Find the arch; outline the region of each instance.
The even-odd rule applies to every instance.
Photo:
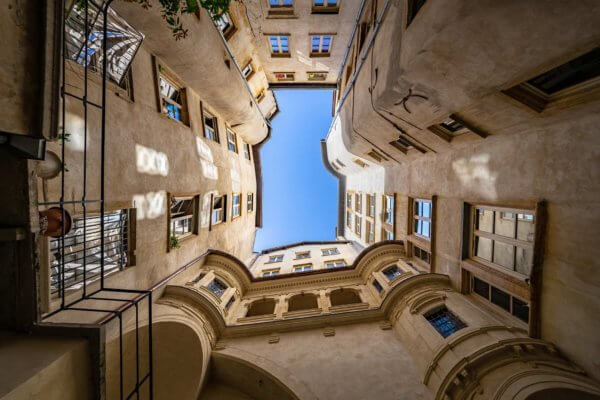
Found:
[[[600,400],[600,387],[596,382],[581,374],[580,370],[570,364],[566,364],[561,366],[547,363],[542,363],[540,369],[523,371],[508,378],[497,390],[493,397],[493,400],[587,400]]]
[[[276,303],[275,299],[271,298],[264,298],[266,299],[261,299],[253,301],[249,306],[245,317],[250,317],[254,316],[274,314]]]
[[[289,298],[288,303],[288,312],[306,310],[315,309],[319,308],[318,305],[317,295],[310,293],[302,293],[293,296]]]
[[[357,304],[362,303],[360,295],[356,290],[352,289],[344,288],[340,288],[330,292],[330,298],[331,306],[337,306],[351,304]]]
[[[589,392],[571,388],[551,388],[547,389],[543,389],[528,396],[525,400],[600,400],[600,396]]]

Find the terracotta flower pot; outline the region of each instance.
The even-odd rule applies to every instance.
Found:
[[[61,229],[62,223],[62,210],[58,207],[53,207],[46,210],[39,212],[40,224],[40,233],[45,236],[58,237],[62,235]],[[67,234],[71,230],[72,224],[72,220],[70,215],[67,210],[64,210],[65,219],[64,224],[64,234]]]

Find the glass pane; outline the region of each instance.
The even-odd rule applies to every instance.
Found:
[[[482,258],[488,261],[491,261],[491,250],[492,242],[490,239],[476,236],[474,238],[474,249],[473,254],[478,257]]]
[[[525,302],[513,297],[512,300],[512,311],[513,315],[525,322],[528,323],[529,321],[529,305]]]
[[[493,230],[493,216],[494,212],[490,210],[484,209],[476,209],[475,218],[475,229],[486,232],[493,233],[492,228]]]
[[[473,292],[485,298],[485,299],[489,300],[489,284],[474,277],[473,282]]]
[[[430,222],[426,221],[423,221],[423,225],[422,223],[423,229],[421,234],[424,235],[422,236],[430,237]]]
[[[495,233],[502,236],[513,238],[515,237],[515,214],[508,212],[500,212],[496,211],[495,214]]]
[[[494,241],[494,256],[493,262],[507,269],[514,270],[514,246],[509,244],[504,243],[499,241]]]
[[[518,214],[517,223],[517,239],[530,242],[534,242],[534,221],[533,214],[529,214]]]
[[[493,286],[491,288],[491,302],[499,306],[507,311],[510,311],[510,299],[511,299],[510,295],[503,291]]]
[[[417,200],[415,211],[416,215],[422,216],[423,214],[423,206],[422,202],[418,201]]]
[[[516,247],[516,271],[526,276],[530,276],[531,272],[532,263],[533,257],[533,250],[519,247]]]
[[[423,216],[426,217],[430,218],[431,216],[431,203],[429,202],[422,202],[423,206],[422,207]]]

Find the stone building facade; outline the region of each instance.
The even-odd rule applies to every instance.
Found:
[[[52,2],[12,1],[0,14],[3,36],[12,38],[3,49],[0,167],[7,183],[0,199],[0,366],[0,399],[383,399],[600,399],[597,261],[597,138],[599,57],[598,5],[593,2],[530,2],[378,0],[249,1],[233,3],[228,15],[215,22],[206,10],[181,17],[189,37],[175,41],[156,6],[144,11],[137,3],[115,0],[106,14],[114,37],[129,37],[111,50],[131,49],[126,79],[114,83],[81,64],[102,62],[87,46],[62,63],[60,31],[65,16],[73,39],[88,37],[92,47],[102,31],[77,30],[79,18],[97,7],[76,4],[77,16]],[[271,87],[316,85],[308,74],[328,70],[321,87],[335,86],[333,124],[322,144],[325,166],[339,179],[337,239],[330,242],[300,242],[253,253],[254,232],[261,223],[262,176],[259,148],[270,136],[270,120],[278,111]],[[47,237],[52,215],[43,212],[59,204],[71,215],[71,230]],[[47,141],[44,163],[28,158],[42,138]],[[313,36],[320,37],[312,57]]]

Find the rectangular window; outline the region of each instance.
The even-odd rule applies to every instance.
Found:
[[[361,236],[362,220],[360,216],[359,215],[355,215],[355,232],[359,237]]]
[[[293,267],[293,271],[294,273],[311,271],[312,269],[312,264],[304,264],[300,265],[297,265]]]
[[[375,240],[374,223],[370,222],[372,221],[367,220],[366,223],[366,242],[369,243],[373,243]]]
[[[296,252],[296,258],[294,259],[303,259],[310,258],[310,251],[304,251],[302,252]]]
[[[215,142],[219,143],[220,141],[218,133],[218,127],[217,118],[207,112],[203,112],[204,133],[204,137]]]
[[[373,218],[375,217],[376,205],[376,198],[375,194],[368,194],[366,195],[367,201],[367,216]]]
[[[254,193],[248,193],[247,196],[247,212],[252,212],[254,209]]]
[[[327,72],[307,72],[307,79],[310,81],[325,81],[327,78]]]
[[[413,203],[413,215],[414,219],[413,232],[414,233],[424,238],[429,239],[431,238],[432,222],[432,202],[429,200],[416,199]]]
[[[382,237],[386,240],[394,240],[394,233],[384,228],[383,230],[382,228]]]
[[[180,239],[188,236],[196,232],[197,214],[197,204],[196,197],[176,197],[172,196],[170,199],[170,220],[169,222],[170,236],[175,236]]]
[[[234,193],[232,196],[232,219],[239,217],[241,214],[241,194],[237,193],[238,194]]]
[[[319,13],[339,13],[339,6],[340,0],[313,0],[312,5],[312,13],[318,14]]]
[[[367,164],[361,160],[357,159],[352,160],[358,165],[363,168],[369,167],[368,166],[368,164]]]
[[[221,32],[225,38],[225,39],[229,39],[235,32],[236,28],[231,19],[230,14],[226,12],[221,15],[222,16],[214,21],[217,27]]]
[[[362,193],[356,193],[355,196],[355,211],[359,213],[362,213]]]
[[[327,249],[322,249],[322,256],[327,256],[339,254],[339,252],[338,248],[329,248]]]
[[[600,86],[600,46],[592,50],[552,69],[504,91],[504,93],[523,103],[536,111],[541,112],[552,104],[560,102],[567,102],[572,104],[574,99],[588,96],[591,90],[597,90]]]
[[[324,34],[322,35],[311,35],[311,49],[310,56],[329,56],[331,48],[333,36],[331,35]]]
[[[372,282],[373,287],[377,290],[378,293],[381,293],[383,290],[383,288],[381,284],[375,279]]]
[[[513,296],[508,293],[473,276],[471,290],[478,295],[515,316],[526,323],[529,323],[529,305],[528,303]]]
[[[266,277],[279,275],[280,269],[278,268],[276,269],[272,269],[263,271],[262,277]]]
[[[172,119],[183,123],[187,123],[187,112],[185,102],[185,96],[184,89],[176,83],[174,79],[168,75],[167,71],[160,65],[158,66],[159,72],[159,92],[161,104],[161,112]]]
[[[231,296],[227,303],[225,307],[225,310],[229,310],[234,303],[235,301],[235,296]]]
[[[380,153],[374,149],[371,150],[371,151],[366,154],[369,156],[377,162],[387,161],[389,160]]]
[[[402,272],[398,267],[394,265],[383,270],[383,273],[389,281],[393,281],[396,277],[402,274]]]
[[[236,153],[238,152],[237,145],[237,135],[229,129],[227,127],[226,131],[227,135],[228,147],[229,151],[235,152]]]
[[[347,227],[351,228],[352,222],[352,213],[350,211],[346,211],[346,223]]]
[[[254,70],[251,62],[249,62],[242,70],[242,74],[246,80],[250,79],[254,72]]]
[[[346,197],[346,207],[351,209],[352,207],[352,194],[349,192],[347,192]]]
[[[383,199],[384,203],[384,211],[385,209],[383,216],[384,222],[388,224],[393,225],[394,221],[395,207],[394,195],[384,195]]]
[[[477,206],[473,208],[472,221],[472,242],[471,255],[474,259],[516,272],[524,276],[530,276],[533,259],[533,244],[535,235],[533,211],[521,210],[507,210],[481,206]]]
[[[269,42],[271,50],[271,57],[290,57],[289,40],[289,35],[269,35]]]
[[[345,267],[347,265],[345,261],[343,260],[333,260],[331,261],[327,261],[325,264],[326,268],[329,269]]]
[[[266,95],[266,91],[265,89],[261,89],[259,93],[256,96],[256,100],[257,102],[261,102],[265,97]]]
[[[431,257],[429,252],[411,243],[412,251],[413,256],[419,259],[427,264],[430,264]]]
[[[215,196],[213,200],[212,213],[212,225],[216,225],[221,223],[226,220],[226,195],[221,196]]]
[[[216,296],[220,298],[225,292],[227,288],[227,286],[222,282],[218,279],[215,279],[209,283],[207,287],[210,291],[214,293]]]
[[[468,326],[453,313],[444,306],[436,310],[429,312],[424,315],[425,317],[436,330],[444,338],[448,337],[459,330],[464,328]]]
[[[408,151],[415,148],[414,145],[410,141],[403,137],[400,137],[394,141],[390,142],[390,146],[391,145],[403,153],[407,155]]]
[[[245,142],[243,147],[244,149],[244,156],[247,160],[251,160],[251,153],[250,144],[246,143]]]
[[[269,261],[267,262],[271,263],[278,262],[282,262],[284,258],[284,255],[272,255],[274,256],[269,256]]]
[[[269,0],[269,5],[272,7],[288,7],[293,6],[293,0]]]
[[[294,81],[295,79],[295,73],[293,72],[275,72],[274,74],[276,79],[279,81]]]

